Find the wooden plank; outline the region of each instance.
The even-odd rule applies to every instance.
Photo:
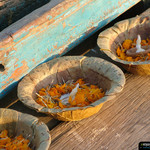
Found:
[[[56,149],[65,150],[69,149],[80,150],[94,150],[98,149],[104,150],[108,149],[109,150],[116,149],[114,150],[127,149],[138,149],[138,143],[141,141],[149,141],[150,137],[149,133],[150,131],[150,103],[149,98],[150,88],[149,90],[150,84],[150,78],[148,77],[126,74],[127,80],[124,90],[119,94],[118,94],[117,98],[111,101],[106,102],[100,111],[100,112],[91,117],[78,122],[61,123],[55,128],[51,131],[52,139],[52,143],[50,147],[51,150]]]
[[[61,2],[54,6],[54,1],[50,1],[49,3],[42,7],[34,11],[28,15],[18,21],[7,28],[0,33],[0,94],[0,98],[1,98],[16,85],[21,78],[35,67],[41,63],[62,55],[84,40],[85,39],[112,20],[119,16],[122,13],[140,1],[141,0],[113,0],[115,1],[107,0],[103,1],[97,0],[55,0],[55,2]]]
[[[51,0],[1,0],[0,3],[0,31],[2,30],[11,24],[20,19],[26,15],[30,13],[34,10],[42,6],[50,1]]]

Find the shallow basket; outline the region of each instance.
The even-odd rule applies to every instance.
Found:
[[[21,101],[26,105],[38,111],[39,112],[50,114],[56,118],[63,121],[75,121],[83,119],[88,117],[98,112],[104,103],[105,102],[115,97],[117,93],[119,93],[123,89],[125,82],[125,78],[123,72],[116,66],[102,59],[98,58],[91,57],[73,56],[65,56],[67,57],[63,57],[52,60],[46,63],[44,63],[37,67],[24,77],[22,81],[19,83],[18,88],[18,96]],[[92,84],[97,85],[102,88],[106,91],[106,93],[104,97],[89,105],[90,106],[82,107],[76,107],[60,109],[51,109],[44,107],[40,105],[35,102],[36,96],[36,92],[37,92],[42,88],[44,88],[49,85],[52,81],[53,79],[53,84],[59,83],[63,83],[63,80],[67,81],[72,79],[75,81],[80,78],[84,78],[85,82]]]
[[[14,137],[16,136],[23,135],[24,138],[29,139],[30,143],[30,148],[31,146],[32,150],[48,150],[49,147],[51,142],[51,139],[48,128],[47,127],[44,123],[38,121],[38,120],[36,117],[13,110],[10,109],[0,108],[0,132],[6,129],[8,132],[8,136]]]
[[[113,26],[105,30],[99,34],[98,38],[97,43],[101,50],[102,51],[106,54],[112,59],[122,64],[123,67],[128,71],[134,74],[145,75],[150,75],[150,60],[142,62],[142,61],[131,62],[119,59],[117,56],[116,51],[119,45],[122,44],[125,39],[130,39],[132,40],[136,38],[137,38],[138,33],[141,37],[141,39],[143,39],[150,38],[150,17],[146,16],[139,16],[132,18],[121,21],[117,23]]]

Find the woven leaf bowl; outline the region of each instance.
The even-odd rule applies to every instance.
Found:
[[[58,58],[42,64],[34,69],[27,75],[21,81],[18,86],[18,96],[21,101],[26,105],[34,109],[39,112],[50,114],[54,117],[59,120],[66,121],[75,121],[83,119],[88,117],[98,112],[104,103],[105,102],[115,97],[117,93],[121,92],[124,86],[125,82],[125,78],[123,72],[116,66],[102,59],[98,58],[91,57],[73,56],[67,56]],[[49,85],[53,79],[53,84],[62,83],[65,79],[65,82],[72,79],[76,81],[78,78],[82,78],[88,83],[97,85],[105,90],[106,92],[104,97],[87,106],[83,107],[73,107],[69,108],[57,109],[52,108],[52,109],[44,107],[36,103],[35,100],[37,98],[35,93],[39,91],[42,88],[44,88]]]
[[[140,61],[134,61],[134,62],[122,60],[118,58],[116,53],[117,47],[121,44],[127,39],[132,39],[130,40],[136,39],[138,34],[141,36],[141,39],[146,39],[150,37],[150,17],[144,16],[138,16],[133,18],[132,18],[121,21],[115,24],[111,27],[105,30],[99,34],[98,38],[97,43],[101,50],[113,60],[122,64],[123,67],[128,71],[134,74],[145,75],[150,75],[150,60]]]
[[[2,108],[0,108],[0,132],[6,129],[8,132],[8,136],[14,137],[16,136],[23,135],[24,138],[29,139],[30,143],[29,147],[30,146],[33,150],[48,150],[49,147],[51,142],[51,139],[48,128],[47,127],[44,123],[38,121],[38,118],[35,117],[30,115],[19,112],[14,110]]]

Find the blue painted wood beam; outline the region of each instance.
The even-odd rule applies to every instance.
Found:
[[[11,90],[18,82],[21,78],[34,68],[41,63],[57,57],[61,56],[78,44],[102,27],[117,17],[131,7],[141,0],[64,0],[60,0],[60,3],[54,4],[57,1],[52,1],[44,6],[34,11],[20,20],[10,26],[4,30],[0,34],[0,62],[1,66],[0,73],[0,99]],[[1,68],[3,64],[4,68]]]

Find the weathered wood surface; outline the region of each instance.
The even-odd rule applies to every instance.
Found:
[[[120,95],[119,93],[117,98],[111,101],[106,102],[102,108],[99,113],[87,119],[77,122],[61,123],[51,131],[52,141],[50,148],[52,150],[67,150],[69,149],[78,150],[125,150],[123,149],[129,150],[138,149],[138,143],[142,141],[150,141],[150,125],[149,127],[150,121],[150,100],[149,102],[150,94],[150,77],[145,77],[128,74],[126,74],[127,81],[124,89]]]
[[[106,0],[102,1],[98,0],[57,0],[53,0],[44,6],[34,11],[2,31],[0,34],[0,99],[13,88],[21,78],[39,64],[43,62],[54,58],[60,56],[65,53],[88,37],[93,33],[102,27],[122,13],[141,0]]]

